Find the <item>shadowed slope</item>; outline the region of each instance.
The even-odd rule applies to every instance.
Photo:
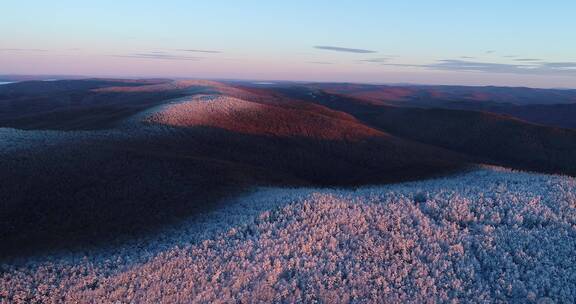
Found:
[[[160,83],[165,81],[96,80],[38,81],[16,83],[0,87],[0,127],[8,127],[24,129],[73,130],[87,130],[113,128],[115,124],[132,115],[146,109],[163,103],[170,99],[184,96],[183,92],[178,90],[150,91],[107,92],[98,90],[98,88],[122,85],[131,88],[153,86],[149,83]]]
[[[483,102],[468,102],[446,101],[425,101],[421,102],[409,104],[414,106],[428,108],[439,108],[459,110],[476,111],[486,112],[507,115],[529,122],[554,127],[567,128],[576,129],[576,104],[544,104],[520,105],[491,102],[487,101]]]
[[[131,87],[157,84],[167,82],[167,80],[136,80],[114,79],[83,79],[81,80],[67,80],[45,81],[28,81],[18,82],[0,86],[0,100],[16,97],[31,96],[37,96],[40,94],[50,94],[77,91],[82,91],[107,87],[114,86],[122,86]]]
[[[203,80],[180,80],[176,81],[172,81],[161,83],[135,87],[133,86],[109,86],[107,87],[94,89],[94,91],[99,92],[123,92],[127,93],[142,92],[160,92],[171,91],[184,90],[196,87],[200,87],[213,88],[215,89],[226,86],[221,83],[213,81]]]
[[[310,97],[311,88],[292,88],[276,89],[293,98],[300,98],[326,106],[336,110],[347,112],[366,124],[385,131],[393,135],[477,157],[478,161],[505,165],[521,169],[576,175],[576,131],[536,125],[508,117],[489,113],[440,109],[427,109],[370,104],[363,100],[344,96],[325,93],[313,89],[315,97]]]
[[[0,180],[8,181],[0,187],[0,240],[3,244],[0,255],[35,253],[52,248],[66,248],[89,244],[97,245],[141,233],[149,233],[166,224],[189,217],[210,209],[222,198],[257,185],[296,185],[353,186],[418,179],[452,172],[467,167],[464,158],[450,152],[397,138],[363,125],[349,115],[308,103],[287,101],[283,106],[278,100],[270,104],[217,95],[210,102],[202,101],[203,97],[192,98],[192,103],[171,104],[160,108],[152,117],[167,119],[155,121],[177,125],[173,127],[156,123],[137,123],[132,127],[101,131],[79,132],[39,132],[44,141],[55,142],[53,146],[38,146],[5,152],[0,163]],[[34,136],[36,131],[21,134],[22,138]]]
[[[0,101],[0,109],[5,110],[0,115],[0,127],[5,127],[32,130],[92,130],[111,129],[129,117],[137,113],[166,102],[171,99],[183,96],[179,93],[164,92],[148,93],[98,93],[83,92],[79,93],[27,99]]]
[[[439,108],[486,112],[509,115],[530,122],[555,127],[576,128],[576,90],[541,89],[505,87],[476,87],[454,86],[393,86],[350,84],[312,84],[310,88],[320,88],[329,93],[357,98],[367,103],[377,105],[392,105],[408,107]]]
[[[150,232],[163,225],[211,209],[218,200],[254,185],[294,185],[353,186],[416,179],[455,171],[465,165],[435,150],[420,150],[421,146],[371,139],[359,143],[319,140],[311,138],[255,136],[226,131],[220,129],[195,127],[187,130],[166,129],[166,133],[152,133],[144,137],[126,138],[105,141],[84,139],[81,144],[74,140],[54,147],[5,156],[0,164],[0,179],[5,181],[0,188],[0,238],[1,246],[0,255],[40,251],[49,248],[67,248],[83,244],[99,244],[130,235]]]
[[[487,101],[501,103],[509,103],[518,105],[541,104],[563,104],[576,103],[576,90],[546,89],[540,89],[521,87],[472,86],[444,86],[404,85],[400,86],[390,85],[381,85],[325,83],[321,84],[312,84],[308,86],[311,87],[321,89],[334,94],[340,94],[372,101],[378,103],[420,101],[418,102],[451,101],[482,102]]]

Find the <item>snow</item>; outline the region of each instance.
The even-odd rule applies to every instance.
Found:
[[[21,153],[32,150],[36,147],[50,147],[60,146],[72,141],[81,141],[93,137],[96,132],[81,131],[69,132],[46,130],[31,130],[33,131],[8,128],[0,128],[0,156],[12,154],[20,152]]]
[[[197,95],[188,99],[179,99],[151,111],[143,121],[155,126],[186,127],[212,127],[245,134],[264,136],[293,137],[297,136],[328,140],[340,140],[344,139],[356,141],[362,139],[387,136],[386,134],[346,118],[329,117],[330,112],[319,113],[293,108],[289,104],[283,105],[261,103],[239,98],[221,95]]]
[[[356,189],[301,189],[265,188],[230,200],[220,209],[191,219],[144,239],[136,239],[124,245],[78,252],[61,252],[20,260],[7,261],[0,265],[0,299],[10,303],[51,302],[112,303],[116,301],[145,303],[276,302],[465,302],[572,303],[576,301],[576,202],[576,180],[568,177],[517,172],[495,167],[484,167],[476,171],[446,178],[392,185],[367,187]]]

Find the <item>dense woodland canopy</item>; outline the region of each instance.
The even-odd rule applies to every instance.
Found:
[[[544,173],[576,175],[576,131],[569,128],[574,121],[558,114],[557,108],[572,107],[572,91],[545,90],[527,94],[524,89],[470,88],[455,87],[425,88],[282,83],[263,85],[241,82],[92,79],[24,82],[0,86],[0,286],[0,299],[17,302],[100,299],[104,301],[160,300],[157,289],[179,290],[169,297],[211,301],[234,293],[239,297],[257,292],[268,302],[292,289],[292,300],[334,300],[335,291],[356,286],[359,298],[383,298],[383,291],[395,301],[408,300],[470,298],[489,300],[532,299],[574,300],[571,261],[568,255],[551,257],[546,253],[573,251],[573,178],[477,169],[481,163]],[[136,279],[147,291],[134,293],[128,283],[137,272],[176,276],[206,291],[202,296],[172,281]],[[232,202],[240,203],[247,212],[228,230],[209,235],[197,230],[217,226],[231,218]],[[394,268],[378,269],[382,282],[371,281],[367,269],[374,269],[373,261],[353,262],[359,257],[379,256]],[[270,285],[247,274],[248,268],[235,268],[226,261],[254,263]],[[152,238],[161,237],[176,228],[175,244],[154,240],[143,256],[136,252]],[[202,235],[181,250],[170,246],[182,243],[179,227]],[[312,259],[308,262],[293,260],[295,252],[285,244],[297,244]],[[83,251],[95,256],[93,271],[78,260]],[[261,196],[260,207],[250,211],[251,200],[240,199],[250,193]],[[259,187],[276,187],[273,192],[254,194]],[[220,260],[222,269],[215,270],[205,262]],[[413,184],[405,182],[442,177],[448,178]],[[368,185],[401,184],[360,190]],[[309,195],[312,187],[323,187],[319,194]],[[445,281],[458,282],[452,289],[441,284]],[[210,222],[211,213],[223,215],[215,222]],[[507,284],[492,285],[500,275]],[[138,270],[126,271],[126,265],[138,265]],[[417,281],[426,273],[432,281]],[[174,274],[175,269],[188,269],[186,273]],[[84,273],[79,281],[75,280],[77,271]],[[534,108],[541,113],[537,117],[530,114]],[[378,285],[355,286],[368,281]],[[307,239],[304,235],[318,235],[317,239]],[[363,250],[379,250],[366,256]],[[256,248],[263,250],[260,254],[250,253]],[[313,274],[310,267],[323,270]]]

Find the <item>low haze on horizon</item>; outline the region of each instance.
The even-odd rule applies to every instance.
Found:
[[[64,0],[54,1],[23,0],[4,3],[0,29],[0,74],[56,74],[117,77],[175,77],[311,81],[525,86],[534,87],[576,88],[576,41],[569,36],[576,28],[576,1],[557,1],[553,3],[491,0],[471,3],[457,1],[358,1],[345,3],[330,1],[297,1],[283,2],[243,1],[241,5],[234,1],[116,1],[106,0],[94,2]]]

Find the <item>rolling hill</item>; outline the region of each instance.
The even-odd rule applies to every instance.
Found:
[[[520,105],[543,104],[567,104],[576,103],[576,90],[552,89],[541,89],[522,87],[473,86],[455,86],[441,85],[435,86],[431,85],[427,86],[423,85],[378,85],[358,84],[336,83],[322,83],[320,84],[310,84],[309,87],[320,89],[330,93],[339,94],[383,103],[392,102],[461,101],[472,102],[493,102]]]
[[[565,128],[576,128],[574,116],[576,112],[576,90],[546,89],[503,87],[427,86],[408,85],[404,86],[365,85],[357,84],[335,84],[313,84],[306,87],[322,90],[327,93],[351,97],[376,105],[392,105],[404,107],[436,108],[485,112],[510,116],[524,121],[547,126]]]
[[[574,177],[541,173],[576,175],[576,131],[544,124],[569,125],[570,92],[516,89],[442,87],[418,89],[406,86],[384,91],[363,85],[277,83],[269,86],[237,81],[90,79],[15,83],[0,86],[0,280],[0,302],[193,302],[236,301],[339,302],[386,299],[393,302],[451,301],[508,302],[573,302],[574,268]],[[556,96],[556,104],[534,104],[538,98],[519,102],[532,92],[537,96]],[[485,163],[538,172],[527,173],[480,165]]]
[[[367,125],[399,137],[446,149],[473,157],[476,161],[497,164],[527,170],[576,175],[576,130],[538,125],[511,117],[487,112],[458,110],[439,108],[404,107],[395,105],[376,104],[365,99],[349,97],[344,95],[333,94],[306,87],[274,88],[292,98],[301,98],[340,111],[348,113]]]
[[[468,159],[456,153],[393,136],[365,125],[348,114],[310,103],[277,96],[272,98],[258,90],[247,90],[226,85],[194,81],[119,87],[114,83],[109,87],[86,90],[83,81],[78,81],[80,89],[66,90],[67,94],[86,94],[95,98],[71,106],[54,101],[51,113],[58,119],[47,119],[44,109],[37,111],[30,123],[17,126],[27,130],[4,129],[0,178],[7,181],[1,187],[0,238],[4,244],[1,255],[25,254],[50,249],[106,242],[118,238],[153,231],[167,224],[210,209],[221,199],[257,185],[278,186],[353,186],[404,181],[446,174],[469,167]],[[114,115],[95,116],[102,105],[100,98],[104,100]],[[31,115],[27,106],[12,108],[13,115]],[[14,143],[22,141],[32,143],[17,149]],[[59,92],[44,98],[55,100],[64,93]],[[0,121],[4,127],[12,127],[12,122]],[[121,112],[128,105],[133,105],[130,112]]]
[[[10,302],[213,302],[262,301],[347,303],[353,301],[428,302],[573,302],[576,298],[573,287],[576,237],[573,227],[576,215],[574,203],[576,181],[572,178],[510,171],[501,168],[485,167],[472,172],[439,179],[390,185],[365,187],[353,190],[302,188],[264,188],[228,200],[222,207],[191,218],[151,236],[136,238],[120,246],[113,244],[99,249],[57,253],[2,265],[0,276],[0,296]]]

